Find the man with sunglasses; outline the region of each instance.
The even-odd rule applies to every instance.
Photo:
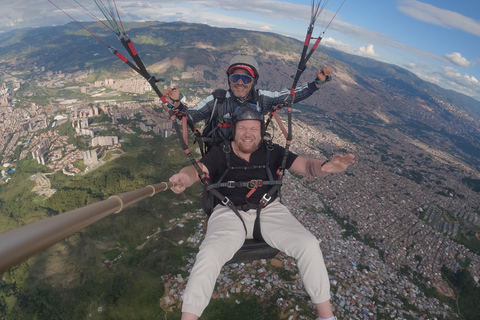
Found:
[[[193,108],[189,108],[180,101],[180,93],[176,86],[166,88],[162,93],[173,106],[183,112],[187,113],[194,123],[205,120],[205,128],[202,134],[209,138],[212,145],[220,143],[224,141],[231,141],[233,138],[231,131],[231,117],[234,111],[238,106],[245,105],[256,105],[259,110],[265,115],[269,113],[273,108],[284,103],[291,93],[288,89],[279,92],[275,92],[264,90],[259,90],[255,88],[259,77],[257,61],[251,56],[245,55],[237,55],[231,60],[227,69],[227,74],[229,87],[228,91],[222,90],[216,90],[210,95],[201,101]],[[312,82],[302,84],[295,89],[295,102],[299,102],[311,96],[322,84],[331,80],[331,74],[333,70],[331,67],[325,67],[316,72],[316,78]]]

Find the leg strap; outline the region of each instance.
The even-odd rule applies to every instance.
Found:
[[[261,210],[263,207],[259,205],[257,207],[256,214],[256,218],[254,223],[254,227],[253,234],[254,239],[261,241],[265,242],[261,233],[260,222],[260,216]]]

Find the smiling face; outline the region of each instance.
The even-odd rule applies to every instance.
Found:
[[[243,120],[236,123],[235,128],[235,135],[234,140],[238,148],[242,153],[249,154],[253,153],[257,148],[261,140],[261,122],[257,120]]]
[[[236,84],[230,82],[230,87],[232,91],[237,98],[244,99],[247,97],[253,85],[253,83],[251,83],[247,85],[243,84],[242,81],[240,81]],[[231,74],[242,74],[249,75],[250,77],[250,73],[247,70],[238,68]]]

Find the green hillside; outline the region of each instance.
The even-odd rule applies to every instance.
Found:
[[[163,313],[157,301],[163,294],[162,275],[172,273],[177,274],[184,263],[181,259],[197,249],[176,245],[177,241],[184,240],[196,224],[193,220],[181,230],[177,227],[167,231],[171,219],[183,216],[187,212],[195,212],[199,207],[199,186],[188,191],[186,197],[194,202],[184,204],[184,199],[168,190],[118,214],[111,215],[3,274],[4,281],[0,281],[0,315],[5,315],[7,319],[84,319],[102,304],[105,311],[96,319],[153,319]],[[59,172],[49,177],[56,192],[50,199],[41,199],[31,192],[31,182],[27,177],[43,169],[33,160],[24,160],[17,165],[17,173],[9,184],[0,187],[1,210],[0,217],[2,231],[69,210],[105,199],[109,196],[163,181],[168,181],[168,177],[187,163],[176,137],[165,139],[157,138],[130,145],[127,154],[82,177],[68,177]],[[104,262],[120,255],[121,259],[110,268]],[[155,234],[155,240],[146,241],[146,237],[155,233],[159,229],[164,231]],[[147,241],[142,251],[135,248]]]

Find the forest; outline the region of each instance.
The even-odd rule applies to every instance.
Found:
[[[192,203],[168,190],[142,202],[117,214],[111,215],[4,273],[0,279],[0,315],[8,319],[83,319],[94,312],[100,316],[96,319],[153,319],[164,312],[159,306],[158,299],[163,295],[164,285],[161,279],[162,274],[179,273],[179,268],[184,265],[183,257],[197,250],[188,247],[174,245],[181,240],[186,240],[184,232],[163,232],[158,234],[155,241],[148,241],[141,251],[134,249],[157,229],[164,230],[171,220],[200,208],[200,186],[187,190],[185,195]],[[39,172],[47,172],[46,167],[39,165],[33,159],[24,159],[18,163],[16,173],[9,184],[0,186],[0,232],[103,200],[113,195],[168,180],[171,174],[188,164],[175,136],[166,139],[162,138],[135,141],[124,148],[128,151],[122,156],[85,175],[70,178],[59,172],[48,176],[52,186],[57,192],[50,198],[39,197],[31,191],[33,183],[28,177]],[[105,262],[118,254],[122,256],[110,269]],[[187,224],[185,228],[189,230],[194,227]],[[96,310],[103,305],[101,314]]]

